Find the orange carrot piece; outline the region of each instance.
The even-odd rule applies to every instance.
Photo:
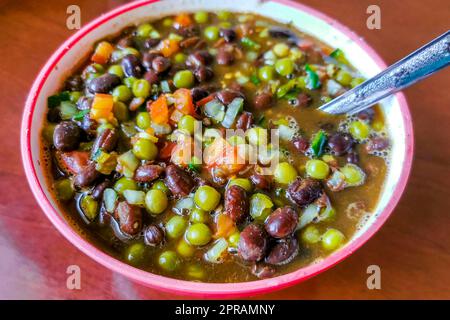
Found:
[[[179,51],[179,45],[177,40],[166,39],[162,41],[161,41],[157,48],[163,55],[165,57],[169,57]]]
[[[236,231],[236,227],[233,221],[228,215],[222,213],[217,215],[215,223],[215,231],[214,238],[219,238],[223,237],[227,238]]]
[[[150,112],[151,120],[156,123],[159,124],[167,124],[169,120],[169,114],[167,102],[166,97],[162,94],[159,98],[150,105]]]
[[[176,90],[173,95],[175,102],[174,104],[175,108],[185,115],[191,115],[195,114],[195,110],[193,104],[192,97],[191,93],[189,89],[181,88],[177,90]]]
[[[186,27],[191,25],[192,24],[192,20],[189,14],[183,13],[176,16],[174,21],[175,23],[175,28]]]
[[[106,64],[108,61],[114,49],[112,45],[108,42],[104,41],[101,41],[97,46],[94,53],[91,58],[92,61],[101,64]]]
[[[94,98],[90,112],[90,118],[94,120],[99,121],[100,119],[104,119],[111,122],[114,118],[113,111],[113,105],[114,103],[112,95],[108,94],[104,94],[96,93]]]

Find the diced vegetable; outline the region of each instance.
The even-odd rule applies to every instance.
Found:
[[[228,215],[221,213],[216,216],[215,221],[216,228],[214,236],[216,238],[227,237],[236,231],[236,227],[234,222],[233,221]]]
[[[94,98],[90,112],[90,118],[94,120],[99,121],[103,119],[107,121],[113,121],[114,117],[113,112],[113,107],[114,103],[112,95],[106,94],[102,94],[96,93]]]
[[[242,37],[241,40],[242,45],[246,48],[249,49],[253,50],[257,50],[261,47],[260,46],[258,43],[247,37]]]
[[[47,103],[49,108],[53,108],[59,106],[62,101],[69,101],[70,99],[70,94],[66,91],[65,91],[58,94],[47,97]]]
[[[236,117],[237,117],[238,113],[242,111],[243,107],[244,100],[241,98],[235,98],[228,106],[223,120],[222,121],[222,125],[226,128],[231,128],[231,127],[235,121]]]
[[[281,139],[287,141],[291,141],[297,132],[297,130],[288,126],[284,125],[279,125],[278,127],[280,140]]]
[[[68,120],[77,115],[78,111],[78,110],[74,104],[68,101],[62,101],[60,105],[60,113],[61,119],[66,120]]]
[[[310,66],[307,63],[305,66],[305,70],[307,74],[306,83],[306,87],[311,90],[319,88],[321,84],[319,78],[319,77],[316,72],[312,70]]]
[[[98,203],[92,196],[88,195],[83,195],[80,201],[80,208],[86,218],[91,222],[97,217],[98,213]]]
[[[364,183],[366,175],[365,174],[361,168],[354,164],[348,163],[343,167],[338,170],[345,176],[345,179],[346,185],[351,186],[358,186]]]
[[[348,65],[349,63],[344,53],[341,49],[337,48],[329,55],[338,61],[339,62]]]
[[[228,244],[228,242],[224,239],[226,238],[219,238],[210,249],[206,252],[205,257],[206,260],[212,263],[220,263],[221,261],[222,256],[227,252]]]
[[[109,43],[110,42],[102,41],[97,46],[94,53],[91,58],[92,61],[101,64],[106,64],[108,61],[111,55],[114,50],[114,47]]]
[[[313,152],[314,156],[319,157],[322,155],[325,147],[327,138],[326,133],[322,130],[321,130],[315,134],[313,139],[311,143],[311,148]]]
[[[169,57],[178,52],[180,48],[179,47],[179,41],[171,39],[166,39],[162,41],[161,41],[157,48],[163,55],[165,57]]]
[[[117,201],[118,197],[116,192],[114,189],[110,188],[106,188],[104,191],[103,196],[103,200],[105,208],[107,212],[113,214],[117,203]]]
[[[136,205],[143,206],[145,201],[145,194],[143,191],[131,190],[125,190],[123,193],[123,195],[125,199],[128,203],[132,205]]]
[[[150,110],[151,120],[156,124],[167,124],[169,119],[169,114],[167,102],[166,97],[162,94],[159,98],[150,105]]]
[[[139,165],[139,161],[133,153],[131,149],[121,155],[117,158],[118,166],[116,169],[119,173],[120,172],[126,177],[132,178],[134,175],[135,170],[136,170]]]
[[[173,93],[174,103],[174,107],[178,110],[184,115],[193,115],[195,114],[195,110],[193,104],[192,97],[191,93],[189,89],[181,88],[180,88]]]
[[[310,204],[310,205],[306,207],[300,217],[296,230],[302,229],[303,228],[307,225],[315,221],[317,221],[319,215],[320,209],[316,204]]]
[[[269,215],[272,211],[273,203],[269,196],[266,195],[262,193],[255,193],[250,199],[250,214],[252,218],[260,222],[264,222],[265,220]]]
[[[114,151],[114,153],[108,153],[104,152],[99,149],[99,154],[95,156],[96,168],[97,171],[103,174],[108,175],[116,168],[117,162],[117,155]]]
[[[217,100],[213,100],[205,104],[204,109],[205,114],[217,122],[221,122],[224,119],[225,115],[225,106]]]
[[[174,20],[175,27],[178,28],[183,27],[187,27],[191,25],[193,23],[191,18],[189,14],[183,13],[178,15],[177,15]]]
[[[174,212],[178,214],[179,215],[186,215],[186,212],[189,212],[193,210],[195,206],[194,201],[192,197],[187,197],[179,200],[177,202],[173,208]]]

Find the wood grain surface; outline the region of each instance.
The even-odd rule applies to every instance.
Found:
[[[108,270],[90,259],[66,241],[49,222],[38,206],[28,186],[22,167],[19,146],[20,120],[27,93],[40,69],[55,49],[73,32],[66,28],[66,7],[72,3],[81,7],[82,25],[125,1],[51,0],[42,1],[22,0],[0,0],[0,112],[2,120],[0,127],[2,151],[0,155],[0,299],[166,299],[174,296],[137,285],[123,277]],[[413,115],[416,147],[413,169],[406,191],[390,219],[372,239],[353,255],[332,269],[308,281],[281,291],[257,297],[267,299],[387,299],[450,298],[450,123],[450,70],[446,70],[405,91]],[[382,0],[304,0],[303,2],[333,17],[354,30],[376,49],[386,62],[392,63],[428,41],[449,29],[450,4],[449,0]],[[382,30],[368,30],[366,26],[366,8],[371,4],[379,4],[382,14]],[[66,288],[66,267],[73,264],[79,265],[82,272],[82,289],[71,291]],[[382,273],[382,290],[369,290],[366,285],[367,267],[373,264],[379,265]]]

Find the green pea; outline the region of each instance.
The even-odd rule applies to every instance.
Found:
[[[181,70],[176,73],[173,79],[174,83],[174,85],[178,88],[191,88],[194,83],[194,77],[193,73],[189,70]]]
[[[253,195],[252,195],[250,199],[250,214],[254,220],[258,221],[259,222],[264,222],[265,220],[269,215],[272,211],[273,203],[270,197],[265,194],[261,193],[257,193]]]
[[[151,188],[157,190],[163,191],[166,195],[170,193],[170,192],[168,188],[162,180],[156,180],[158,181],[154,182]]]
[[[137,78],[130,76],[132,77],[128,77],[123,80],[124,84],[129,88],[132,88],[134,83],[136,82]]]
[[[304,229],[301,235],[302,240],[306,243],[309,244],[314,244],[320,241],[320,233],[316,226],[310,225]]]
[[[210,216],[209,213],[203,210],[198,208],[195,208],[191,211],[190,216],[190,221],[194,223],[205,223],[209,221],[210,220]]]
[[[183,53],[178,53],[174,56],[174,60],[176,64],[177,63],[181,64],[185,62],[187,58],[187,56]]]
[[[178,124],[178,128],[187,131],[190,135],[194,134],[194,130],[195,124],[196,119],[193,116],[189,115],[185,115],[179,120]]]
[[[145,245],[142,243],[134,243],[127,248],[125,257],[128,262],[133,265],[140,265],[143,261],[145,257]]]
[[[229,245],[232,247],[236,248],[238,245],[240,238],[240,233],[237,231],[235,232],[229,236],[228,241]]]
[[[81,198],[80,205],[81,210],[86,217],[89,221],[93,221],[96,217],[98,213],[98,202],[90,195],[85,195]]]
[[[186,258],[193,256],[195,252],[195,248],[188,243],[183,239],[181,239],[178,243],[176,249],[178,254]]]
[[[296,83],[298,88],[303,89],[301,90],[306,90],[307,88],[306,89],[307,83],[307,77],[305,76],[300,76],[302,77],[298,77]]]
[[[171,27],[173,24],[173,19],[169,18],[165,18],[163,21],[163,26],[166,27]]]
[[[219,192],[215,189],[212,187],[207,185],[203,185],[198,188],[195,193],[194,198],[194,202],[195,202],[197,206],[206,211],[211,211],[215,209],[219,203],[220,201],[221,196]]]
[[[146,98],[149,96],[150,92],[150,85],[148,81],[144,79],[139,79],[135,81],[132,86],[132,90],[133,94],[137,97]]]
[[[120,85],[114,88],[112,93],[113,97],[114,98],[119,101],[125,102],[129,101],[132,97],[132,93],[130,89],[125,85]]]
[[[345,238],[344,234],[338,230],[337,229],[329,228],[322,236],[322,241],[321,241],[323,249],[324,249],[328,251],[332,251],[336,249],[341,246]]]
[[[168,199],[166,195],[163,191],[155,189],[151,189],[146,193],[145,200],[145,206],[148,211],[153,214],[159,214],[163,212],[164,212],[168,205]]]
[[[259,67],[258,73],[259,79],[262,81],[268,81],[273,80],[274,76],[274,68],[271,66],[264,66],[260,68]]]
[[[70,179],[63,179],[55,182],[54,186],[56,193],[57,198],[62,201],[67,201],[72,199],[75,193],[71,183]]]
[[[286,76],[290,74],[294,71],[294,62],[289,58],[284,58],[276,61],[275,66],[276,71],[281,75],[284,76]]]
[[[139,139],[133,146],[133,152],[136,157],[142,160],[153,160],[157,157],[158,151],[158,149],[155,144],[151,141],[147,139]]]
[[[127,106],[127,105],[120,101],[116,101],[113,105],[113,113],[115,118],[120,122],[125,122],[129,120],[129,110]]]
[[[239,186],[245,190],[245,191],[250,192],[252,191],[252,184],[250,180],[246,178],[233,178],[235,179],[230,180],[228,184],[228,187],[235,185]]]
[[[346,182],[351,185],[357,185],[362,183],[365,177],[364,173],[360,168],[355,165],[351,164],[347,164],[339,170],[340,172],[344,174]]]
[[[158,263],[161,268],[166,271],[171,272],[175,271],[179,266],[180,264],[180,260],[176,253],[173,251],[169,250],[164,252],[159,256]]]
[[[273,48],[273,52],[279,57],[286,57],[289,53],[289,47],[287,44],[283,43],[277,43]]]
[[[146,23],[139,25],[136,31],[136,32],[138,36],[143,38],[148,37],[150,33],[153,29],[152,25],[149,24],[149,23]]]
[[[221,20],[227,20],[231,17],[231,13],[228,11],[218,11],[217,13],[217,17]]]
[[[209,40],[214,41],[218,39],[219,35],[219,28],[215,26],[208,26],[204,31],[204,36]]]
[[[73,103],[77,103],[77,102],[82,95],[83,94],[79,91],[73,91],[69,93],[70,99],[71,102]]]
[[[188,227],[187,231],[186,232],[186,238],[188,242],[192,245],[198,246],[202,246],[205,245],[211,240],[212,236],[210,228],[205,224],[203,223],[195,223]]]
[[[295,168],[290,164],[286,162],[282,162],[277,165],[277,166],[274,172],[274,177],[275,181],[281,184],[289,184],[294,181],[297,177],[297,172]]]
[[[139,128],[144,130],[149,128],[151,125],[151,120],[150,116],[148,112],[139,112],[137,116],[136,117],[136,123]]]
[[[207,23],[209,18],[208,12],[204,11],[199,11],[194,14],[194,20],[198,23],[200,24]]]
[[[181,216],[177,215],[175,215],[166,223],[165,228],[167,234],[169,238],[174,238],[172,239],[178,238],[183,235],[187,225],[187,221]]]
[[[187,268],[187,269],[186,273],[189,278],[199,279],[203,279],[205,277],[205,273],[202,266],[198,264],[193,264],[195,265],[189,265]]]
[[[345,86],[349,86],[351,83],[353,79],[350,73],[346,71],[342,70],[340,70],[336,75],[336,80],[341,84]]]
[[[122,79],[123,77],[124,79],[124,73],[122,67],[119,65],[113,65],[108,68],[108,73],[113,74],[117,76]]]
[[[351,85],[352,89],[353,88],[359,85],[365,81],[365,79],[363,78],[353,78],[350,85]]]
[[[315,160],[311,160],[307,161],[306,166],[306,173],[311,177],[317,179],[324,179],[328,176],[329,172],[329,167],[327,163],[321,160],[319,160],[313,159]]]
[[[369,136],[370,130],[369,125],[364,122],[357,120],[358,121],[354,121],[349,124],[349,132],[353,137],[354,138],[359,141],[364,140]]]
[[[138,187],[136,183],[133,179],[124,177],[123,177],[116,181],[116,182],[114,185],[114,190],[118,193],[122,195],[125,190],[138,190]]]

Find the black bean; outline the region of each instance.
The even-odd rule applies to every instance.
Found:
[[[248,224],[243,230],[240,235],[238,246],[238,253],[242,259],[246,261],[250,261],[254,262],[259,261],[264,258],[267,248],[267,236],[265,232],[259,225],[253,224]]]
[[[239,117],[236,123],[236,129],[241,129],[245,131],[249,129],[253,125],[254,121],[252,113],[248,112],[243,112]]]
[[[113,88],[121,83],[121,82],[120,78],[116,75],[108,73],[105,74],[89,81],[88,88],[91,93],[106,93],[110,92]]]
[[[159,38],[153,39],[155,38],[149,38],[145,40],[143,44],[145,49],[150,49],[158,45],[159,44],[161,40]]]
[[[263,263],[254,263],[251,269],[251,273],[260,279],[264,279],[272,277],[275,274],[276,270],[271,266],[267,265]]]
[[[194,70],[194,75],[196,78],[198,82],[205,82],[211,80],[214,76],[214,74],[211,68],[203,66],[200,66]]]
[[[154,58],[152,62],[152,67],[155,72],[160,73],[161,73],[167,70],[171,67],[171,62],[170,60],[166,58],[161,56],[158,56]]]
[[[256,188],[262,190],[269,190],[271,185],[271,182],[267,176],[258,174],[254,174],[249,177],[255,187]]]
[[[267,256],[265,260],[266,263],[274,265],[283,265],[288,263],[292,261],[297,255],[299,251],[299,245],[298,240],[294,237],[290,237],[280,241],[274,245]]]
[[[81,96],[77,102],[77,108],[80,110],[86,110],[90,109],[92,104],[93,100],[92,98],[89,98],[85,96]]]
[[[163,229],[158,226],[153,224],[146,227],[144,231],[144,240],[147,245],[152,246],[156,246],[162,243],[164,239],[164,233]]]
[[[150,85],[155,84],[157,84],[159,82],[159,78],[157,73],[151,69],[144,74],[143,78],[148,81]]]
[[[340,156],[346,154],[352,147],[354,143],[353,139],[349,134],[345,133],[335,133],[329,138],[328,143],[329,146],[332,152],[333,152],[338,156]]]
[[[290,184],[288,188],[287,193],[288,198],[300,207],[304,207],[308,205],[314,201],[319,198],[322,193],[322,188],[319,182],[310,178],[304,179],[299,178]]]
[[[77,148],[79,144],[81,135],[81,131],[78,125],[71,121],[64,121],[56,125],[53,136],[53,143],[56,149],[62,151],[69,151],[73,150]]]
[[[286,39],[290,42],[293,43],[297,43],[299,40],[296,34],[292,31],[286,28],[280,27],[276,27],[276,26],[269,29],[269,35],[274,38],[282,38]]]
[[[208,65],[212,63],[213,59],[213,57],[208,51],[204,50],[199,50],[189,55],[186,61],[186,65],[191,68],[195,68],[200,66],[203,65]]]
[[[142,182],[147,183],[152,181],[158,178],[164,170],[161,166],[157,165],[150,164],[146,164],[141,166],[137,168],[135,172],[134,179],[139,182]]]
[[[165,168],[166,177],[165,182],[170,191],[176,196],[179,197],[187,196],[190,193],[194,186],[194,182],[191,176],[190,176],[184,171],[176,166],[171,164]]]
[[[115,218],[118,219],[120,228],[122,231],[129,235],[135,235],[141,231],[142,225],[142,210],[140,207],[128,204],[125,200],[121,202],[119,202],[115,211]]]
[[[155,58],[160,56],[159,54],[152,52],[147,52],[143,54],[142,62],[142,66],[147,70],[153,70],[152,67],[152,63]]]
[[[52,109],[51,107],[47,113],[47,120],[50,122],[54,123],[58,123],[61,119],[60,112],[60,108],[58,107],[53,107]]]
[[[235,59],[235,57],[232,50],[230,50],[225,47],[220,47],[216,56],[217,63],[220,65],[230,65],[234,63]]]
[[[224,38],[225,41],[229,43],[229,42],[233,42],[236,38],[236,32],[232,29],[228,28],[230,29],[221,29],[220,32],[220,36]]]
[[[242,221],[248,214],[249,204],[247,195],[245,190],[241,187],[236,185],[232,185],[226,189],[224,197],[225,214],[229,216],[234,222],[238,223]]]
[[[273,99],[273,95],[270,93],[264,92],[257,95],[254,100],[254,108],[258,110],[264,110],[270,107],[272,103]]]
[[[106,152],[108,152],[112,151],[116,147],[119,137],[119,136],[118,132],[114,129],[107,128],[100,133],[98,135],[93,145],[91,152],[93,155],[100,149],[101,149]]]
[[[65,85],[67,90],[72,91],[82,91],[84,87],[84,83],[83,80],[80,75],[76,75],[71,77],[66,81]]]
[[[284,206],[286,207],[276,209],[273,213],[269,215],[265,222],[265,229],[269,235],[275,238],[283,238],[294,232],[298,222],[298,215],[296,211],[292,208],[288,206]]]
[[[209,94],[209,92],[205,89],[201,87],[196,87],[192,89],[191,88],[191,93],[193,101],[195,102],[199,101],[204,98],[208,96]]]
[[[140,61],[139,60],[136,56],[132,54],[129,54],[124,57],[123,58],[121,64],[125,74],[128,77],[132,76],[135,77],[140,78],[143,72],[143,68]]]
[[[104,190],[109,187],[110,187],[112,183],[111,182],[110,180],[104,180],[104,181],[96,185],[92,192],[92,197],[97,200],[99,200],[102,198]]]
[[[90,186],[95,182],[100,175],[100,173],[96,170],[96,166],[94,162],[91,162],[81,170],[74,178],[74,186],[78,188],[82,188]]]
[[[217,97],[223,104],[227,105],[231,103],[235,98],[239,97],[244,98],[244,95],[239,91],[229,89],[225,89],[223,90],[222,90],[217,93]]]
[[[296,137],[298,138],[294,138],[292,142],[296,150],[304,154],[306,153],[309,148],[309,140],[303,137]]]

